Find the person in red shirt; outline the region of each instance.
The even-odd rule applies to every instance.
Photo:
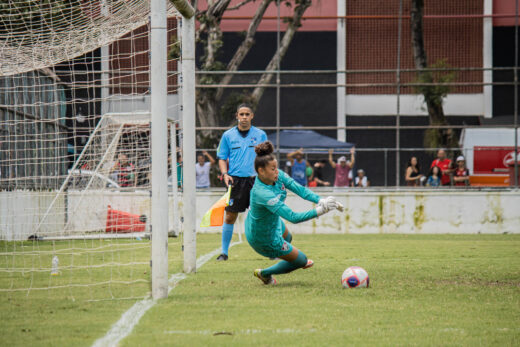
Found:
[[[129,187],[136,186],[137,182],[137,177],[135,174],[135,169],[133,164],[129,162],[126,154],[120,153],[118,157],[118,161],[115,164],[111,171],[117,176],[117,180],[120,187]]]
[[[435,166],[439,167],[441,171],[442,175],[441,176],[441,184],[444,185],[450,185],[451,183],[451,175],[453,171],[452,166],[452,162],[450,159],[446,158],[446,151],[443,149],[439,149],[439,150],[437,154],[437,159],[434,160],[429,168],[433,168]]]
[[[462,155],[456,158],[457,167],[454,174],[454,180],[455,186],[469,186],[469,170],[466,168],[465,163],[465,159]]]

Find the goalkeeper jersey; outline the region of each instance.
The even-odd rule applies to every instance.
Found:
[[[250,210],[246,219],[245,225],[246,229],[246,236],[250,243],[267,244],[274,242],[277,238],[282,236],[283,230],[281,217],[293,223],[297,223],[302,222],[317,216],[315,209],[304,212],[294,212],[284,203],[286,198],[288,189],[304,199],[318,204],[320,197],[309,189],[302,186],[297,183],[283,171],[279,171],[278,179],[274,185],[266,185],[257,177],[251,191],[250,200]]]

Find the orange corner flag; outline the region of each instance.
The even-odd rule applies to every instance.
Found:
[[[227,191],[210,209],[206,212],[201,221],[200,227],[222,226],[224,218],[224,211],[225,207],[229,205],[231,187],[230,185]]]

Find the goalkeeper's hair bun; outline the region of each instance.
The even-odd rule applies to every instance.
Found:
[[[261,143],[255,147],[255,151],[258,157],[259,156],[264,156],[273,153],[274,149],[274,148],[273,144],[269,141],[264,141],[266,142]]]
[[[259,168],[264,168],[267,164],[273,160],[277,159],[276,158],[273,154],[274,150],[274,148],[273,144],[269,141],[264,141],[266,142],[261,143],[255,147],[255,151],[257,155],[256,159],[255,160],[255,171],[256,169],[257,173]]]

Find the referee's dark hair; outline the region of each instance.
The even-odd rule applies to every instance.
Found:
[[[241,103],[237,108],[236,110],[237,114],[241,107],[242,108],[246,108],[250,109],[252,113],[254,113],[254,109],[253,108],[250,104],[246,103]]]
[[[273,144],[269,141],[264,141],[266,142],[261,143],[255,147],[256,156],[254,165],[257,172],[260,167],[265,168],[266,165],[273,160],[277,159],[276,158],[273,154],[274,150],[274,148]]]

